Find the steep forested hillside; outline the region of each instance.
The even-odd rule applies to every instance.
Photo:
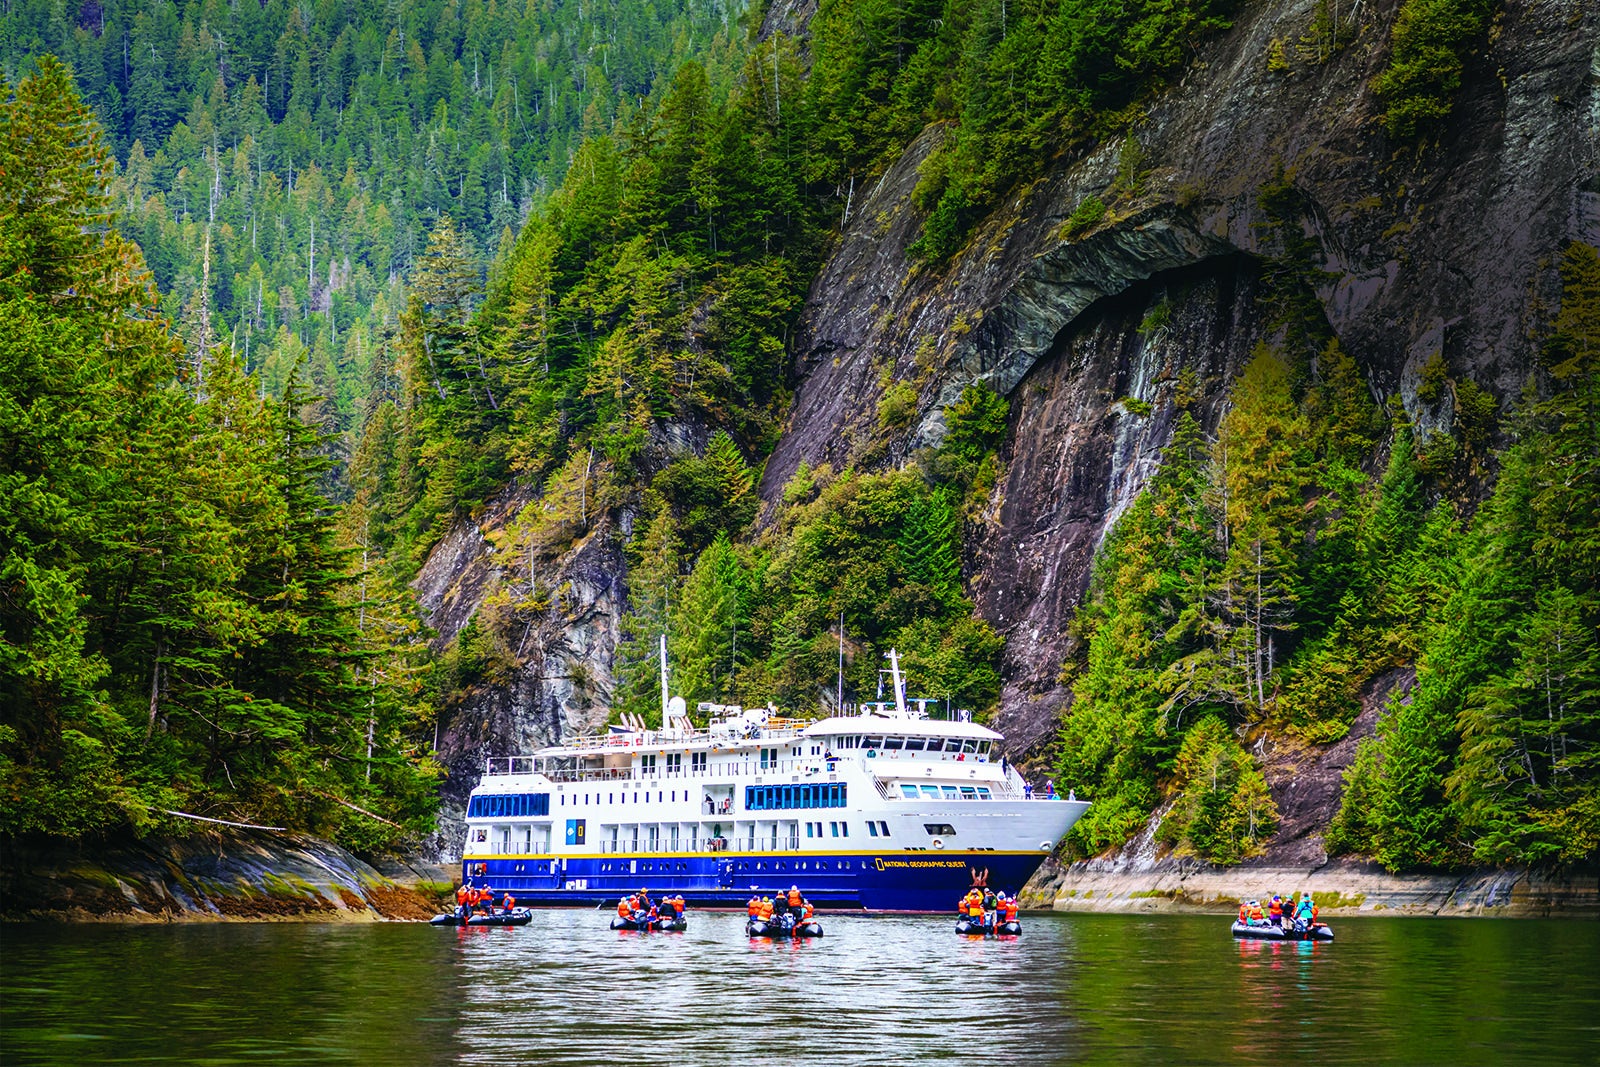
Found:
[[[157,713],[182,678],[211,693],[224,651],[254,665],[269,643],[252,612],[302,601],[245,585],[246,561],[287,556],[321,574],[323,637],[339,686],[376,676],[392,749],[428,740],[448,769],[445,815],[474,782],[480,757],[659,705],[655,643],[667,635],[677,691],[690,700],[828,706],[842,655],[847,700],[874,691],[883,652],[898,647],[920,692],[1005,726],[1023,760],[1096,801],[1069,846],[1079,855],[1115,850],[1147,828],[1161,846],[1227,864],[1259,855],[1282,829],[1401,868],[1591,859],[1600,845],[1600,439],[1600,242],[1582,39],[1596,15],[1571,1],[1389,0],[1373,5],[1078,0],[774,5],[759,36],[730,9],[451,4],[323,8],[214,3],[82,8],[75,27],[23,3],[6,15],[7,64],[22,71],[48,48],[69,56],[124,162],[108,187],[122,237],[142,246],[160,291],[97,313],[141,323],[141,386],[226,440],[266,423],[284,431],[273,505],[313,525],[229,566],[196,568],[178,601],[107,637],[126,595],[108,579],[127,542],[67,551],[35,532],[12,553],[15,701],[7,779],[58,775],[73,744],[152,759],[149,736],[180,737],[198,795],[266,814],[265,796],[414,797],[418,772],[396,759],[397,784],[368,787],[348,746],[324,757],[325,785],[287,786],[305,744],[359,744],[356,706],[332,702],[337,729],[298,719],[321,700],[282,689],[261,729],[295,757],[254,765],[240,788],[213,714],[205,743]],[[1338,818],[1289,810],[1293,768],[1324,762],[1341,742],[1354,750]],[[198,476],[170,523],[200,507],[218,544],[244,546],[265,527]],[[255,706],[277,662],[228,676],[226,707]],[[84,590],[83,618],[38,606],[55,573]],[[399,591],[412,579],[436,633],[424,656]],[[30,520],[42,531],[101,497],[81,487]],[[91,663],[68,701],[52,663]],[[368,638],[362,606],[382,603],[385,637]],[[149,728],[130,710],[154,674]],[[312,483],[344,500],[335,528]],[[67,447],[33,466],[71,470]],[[118,522],[155,521],[131,503]]]
[[[53,53],[69,65],[119,164],[113,195],[121,233],[141,246],[167,313],[194,350],[203,331],[232,348],[275,396],[298,366],[337,429],[359,426],[373,397],[393,396],[404,277],[416,266],[432,225],[445,214],[466,234],[480,273],[560,181],[585,131],[608,127],[620,103],[645,97],[688,56],[702,57],[720,94],[737,68],[743,9],[738,0],[711,4],[431,2],[395,4],[133,0],[65,4],[41,1],[8,4],[0,19],[0,69],[13,79],[28,72],[34,56]]]
[[[356,552],[340,535],[319,485],[328,467],[325,433],[307,419],[308,392],[292,374],[280,399],[264,399],[227,348],[218,344],[187,354],[160,313],[137,247],[116,234],[107,187],[111,159],[63,67],[46,56],[18,86],[0,85],[0,496],[0,833],[81,836],[116,830],[188,830],[181,813],[309,828],[363,847],[396,841],[432,825],[434,773],[415,743],[410,612],[356,568]]]

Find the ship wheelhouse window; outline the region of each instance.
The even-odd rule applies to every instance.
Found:
[[[977,789],[979,798],[986,800],[991,799],[991,792],[989,788],[980,786]]]
[[[932,799],[940,799],[940,790],[938,786],[930,785],[922,785],[921,790],[924,797]]]
[[[943,794],[943,799],[950,800],[958,799],[959,795],[957,787],[952,785],[941,786]]]
[[[905,737],[890,736],[885,739],[884,750],[900,750],[905,744]]]
[[[937,738],[932,738],[927,741],[925,750],[929,752],[940,752],[946,750],[947,744],[945,740]]]
[[[915,784],[902,783],[900,787],[903,798],[916,799],[918,796],[918,788]]]
[[[548,793],[530,793],[532,794],[480,795],[472,797],[469,803],[468,818],[523,818],[545,816],[549,814]]]
[[[943,823],[928,823],[923,825],[929,836],[953,836],[956,832],[954,828],[951,824]]]
[[[867,736],[862,739],[862,747],[868,749],[879,749],[883,747],[885,738],[876,736]]]
[[[973,800],[977,799],[977,793],[975,788],[970,786],[960,786],[961,799],[966,800]]]
[[[924,749],[925,739],[913,737],[908,737],[905,741],[905,751],[921,751]]]
[[[879,819],[878,824],[880,831],[880,836],[887,837],[891,836],[887,822]]]
[[[876,825],[871,821],[867,823],[869,830],[869,835],[873,837],[878,837]]]

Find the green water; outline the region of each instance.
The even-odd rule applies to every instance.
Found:
[[[617,934],[602,911],[540,911],[529,928],[456,930],[413,924],[360,925],[11,926],[0,930],[0,1064],[182,1063],[545,1064],[888,1064],[946,1061],[975,1065],[1092,1063],[1449,1064],[1600,1063],[1600,923],[1499,920],[1345,919],[1332,945],[1233,942],[1225,918],[1029,915],[1022,939],[999,942],[956,938],[945,918],[825,917],[826,938],[797,945],[747,941],[740,916],[694,913],[688,934]]]

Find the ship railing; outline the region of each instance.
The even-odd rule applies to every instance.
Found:
[[[658,765],[649,769],[638,767],[553,768],[548,765],[555,757],[545,758],[542,768],[533,764],[534,756],[513,757],[490,757],[485,768],[488,775],[540,774],[552,781],[561,783],[626,781],[659,782],[717,779],[747,779],[758,782],[767,776],[798,775],[800,781],[821,780],[829,773],[830,762],[820,757],[780,759],[767,761],[749,760],[704,766],[676,767]]]
[[[661,731],[625,732],[582,736],[571,739],[555,747],[570,750],[595,751],[620,751],[649,746],[678,744],[687,742],[750,741],[787,741],[799,736],[810,723],[793,723],[785,721],[783,725],[753,728],[748,735],[701,729],[686,731]]]

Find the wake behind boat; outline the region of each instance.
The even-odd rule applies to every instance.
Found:
[[[663,729],[649,730],[636,722],[523,756],[491,758],[469,801],[462,877],[533,904],[611,903],[641,882],[691,896],[698,906],[738,907],[752,891],[773,895],[800,879],[818,908],[941,913],[973,883],[1019,889],[1089,805],[1070,796],[1039,795],[996,751],[1002,735],[963,717],[940,719],[928,714],[929,701],[908,701],[896,652],[889,653],[893,698],[810,723],[779,718],[773,710],[704,705],[708,726],[693,725],[680,698],[666,703]]]

